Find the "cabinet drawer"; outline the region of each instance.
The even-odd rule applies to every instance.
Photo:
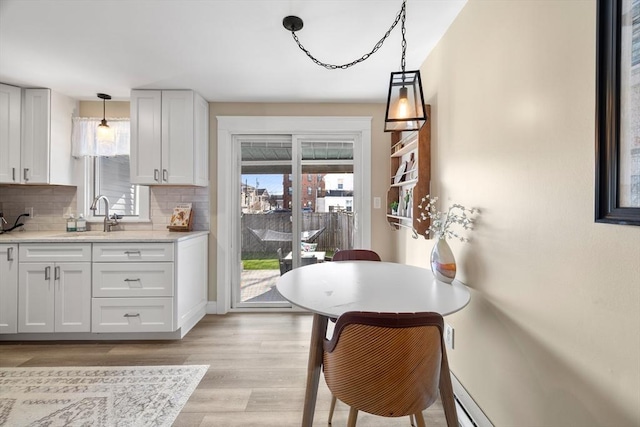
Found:
[[[111,244],[105,243],[93,243],[93,262],[129,262],[152,261],[173,261],[174,257],[174,243],[115,243]]]
[[[19,245],[19,256],[20,262],[91,262],[91,243],[78,244],[74,243],[63,243],[57,244],[53,243],[47,244],[30,244],[27,243]]]
[[[173,262],[158,262],[136,263],[93,263],[93,297],[137,297],[158,296],[173,297],[174,267]]]
[[[173,332],[173,298],[92,298],[92,332],[97,333],[122,332]]]

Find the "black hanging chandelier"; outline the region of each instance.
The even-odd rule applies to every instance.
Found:
[[[345,64],[337,65],[323,62],[314,57],[301,43],[296,33],[303,28],[303,20],[296,16],[288,16],[283,19],[283,25],[291,34],[300,49],[316,64],[328,69],[345,69],[364,61],[381,48],[384,42],[399,22],[401,23],[402,43],[401,72],[391,72],[385,119],[385,132],[398,131],[410,131],[419,130],[427,119],[424,104],[424,98],[419,70],[405,71],[405,59],[407,42],[405,36],[406,0],[403,0],[401,8],[391,26],[370,52],[355,60]]]

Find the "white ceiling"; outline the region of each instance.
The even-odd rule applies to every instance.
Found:
[[[386,102],[390,71],[400,71],[401,45],[400,24],[396,28],[380,50],[366,61],[346,70],[327,70],[313,63],[297,46],[281,22],[286,15],[297,15],[304,20],[304,28],[296,34],[310,52],[324,62],[340,64],[349,62],[370,51],[391,25],[402,4],[401,0],[6,0],[0,0],[0,82],[26,87],[46,87],[81,100],[97,100],[96,92],[108,93],[116,100],[128,100],[131,88],[194,89],[211,102]],[[406,25],[407,53],[406,70],[417,69],[463,7],[467,0],[408,0]]]

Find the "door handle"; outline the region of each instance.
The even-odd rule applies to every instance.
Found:
[[[28,174],[29,168],[24,168],[23,175],[24,181],[27,182],[28,180]]]
[[[154,179],[155,181],[159,181],[159,171],[158,169],[154,169]]]
[[[13,256],[13,247],[9,247],[7,251],[7,261],[14,261]]]
[[[45,280],[50,280],[50,266],[46,266],[48,267],[45,267]]]
[[[167,169],[163,169],[162,176],[163,174],[163,181],[168,182],[168,171]]]

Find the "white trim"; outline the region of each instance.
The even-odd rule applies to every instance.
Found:
[[[451,379],[454,392],[456,407],[460,427],[493,427],[492,423],[458,380],[452,372],[451,374]]]
[[[217,314],[227,313],[231,308],[231,288],[234,254],[238,249],[231,230],[236,230],[238,218],[233,215],[234,197],[238,191],[231,191],[234,185],[226,185],[239,161],[239,157],[233,143],[235,135],[329,135],[349,133],[356,136],[354,143],[354,191],[360,191],[354,211],[358,212],[355,225],[361,232],[362,240],[354,243],[363,248],[370,248],[371,222],[371,117],[325,117],[249,116],[217,116],[218,174],[218,196],[217,237],[218,241],[217,260]]]

